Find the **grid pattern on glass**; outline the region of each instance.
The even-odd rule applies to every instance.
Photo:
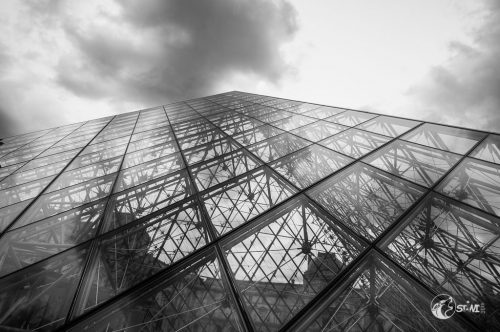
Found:
[[[378,116],[378,117],[363,123],[357,126],[357,128],[391,137],[396,137],[403,134],[413,128],[420,124],[421,122],[398,118],[391,117],[387,116]]]
[[[375,153],[364,159],[364,161],[376,167],[384,170],[394,175],[407,179],[424,186],[430,187],[437,181],[452,167],[460,160],[460,156],[455,154],[399,140],[396,140]]]
[[[486,134],[474,131],[449,127],[433,124],[426,123],[402,136],[402,139],[423,145],[432,147],[447,151],[463,154],[467,153],[475,144],[485,136]]]
[[[228,261],[250,317],[259,331],[275,331],[288,320],[320,291],[361,252],[362,244],[351,235],[320,213],[306,197],[300,196],[279,209],[265,215],[257,221],[249,234],[243,233],[233,239],[225,246]]]
[[[290,131],[294,134],[309,140],[316,142],[348,129],[348,127],[333,123],[325,121],[320,120],[309,125]]]
[[[280,135],[272,137],[264,141],[260,142],[248,147],[248,150],[253,153],[265,162],[269,162],[284,156],[300,149],[311,144],[312,143],[299,137],[288,133],[285,133]]]
[[[281,201],[291,196],[295,191],[292,187],[279,178],[273,171],[265,166],[238,178],[234,181],[207,193],[203,196],[203,200],[209,214],[210,220],[214,226],[219,235],[227,232],[269,209]]]
[[[337,151],[354,158],[358,158],[363,156],[384,144],[388,142],[391,138],[384,136],[352,128],[318,142],[318,143],[333,150]]]
[[[82,312],[87,310],[122,292],[164,269],[174,262],[206,244],[208,240],[204,226],[200,218],[200,212],[196,203],[186,201],[186,203],[164,212],[152,218],[145,218],[138,224],[107,236],[99,240],[98,252],[94,257],[89,273],[84,282],[84,289],[85,298],[80,299]]]
[[[349,110],[327,118],[325,120],[343,125],[352,127],[371,119],[377,116],[376,114],[371,114],[357,111]]]
[[[464,300],[484,302],[492,302],[488,297],[500,292],[499,276],[500,266],[500,219],[490,217],[484,213],[473,208],[460,205],[438,194],[434,194],[425,199],[405,220],[400,226],[401,230],[384,241],[382,248],[402,266],[436,292],[449,294],[458,300]]]
[[[472,157],[483,160],[495,163],[500,164],[500,135],[491,134],[469,155]]]
[[[198,164],[192,167],[191,170],[197,186],[200,191],[202,191],[223,182],[250,171],[260,166],[262,163],[245,150],[241,149],[231,154],[227,154],[218,159],[214,159],[207,162]]]
[[[114,305],[110,309],[102,312],[97,316],[81,324],[70,331],[121,331],[125,330],[164,331],[243,331],[234,303],[229,294],[228,287],[222,275],[218,259],[214,257],[214,253],[210,253],[191,264],[184,267],[178,273],[163,280],[137,294],[132,301],[127,299]]]
[[[420,197],[424,191],[418,186],[399,178],[360,163],[357,163],[310,189],[307,193],[335,217],[358,234],[370,240],[374,240]]]
[[[270,167],[301,189],[303,189],[311,185],[333,173],[339,169],[345,166],[354,160],[319,145],[314,144],[289,155],[285,156],[270,164]]]
[[[453,320],[441,320],[434,317],[429,308],[433,295],[424,291],[417,285],[410,282],[404,275],[392,267],[390,263],[374,253],[367,257],[361,266],[352,274],[350,278],[333,293],[328,300],[326,305],[308,326],[301,326],[308,331],[428,331],[464,332],[470,330],[459,325]]]
[[[455,199],[479,208],[490,213],[495,214],[500,216],[500,167],[492,163],[466,158],[463,162],[448,175],[439,186],[437,190],[442,193]]]
[[[500,280],[498,262],[498,201],[497,135],[361,112],[233,91],[211,96],[0,140],[0,233],[0,329],[61,330],[139,329],[160,330],[286,330],[299,325],[318,331],[324,327],[369,330],[378,326],[387,330],[423,329],[454,330],[500,330],[497,308]],[[449,321],[426,325],[430,310],[409,314],[408,302],[420,311],[421,298],[440,291],[485,300],[486,313],[479,319],[454,315],[455,328]],[[427,218],[433,221],[432,240],[425,240]],[[323,323],[312,323],[333,300],[341,301],[320,315]],[[374,261],[376,273],[361,271]],[[453,154],[459,152],[475,151],[464,157]],[[419,252],[413,261],[409,255]]]

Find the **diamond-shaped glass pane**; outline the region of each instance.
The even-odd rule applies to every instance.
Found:
[[[319,145],[314,144],[277,160],[269,165],[270,167],[282,175],[301,189],[309,186],[329,175],[353,161],[352,159]]]
[[[371,240],[375,239],[417,200],[423,193],[423,189],[416,185],[365,165],[358,163],[330,178],[309,190],[308,194],[333,215],[346,225],[357,233]]]
[[[344,112],[343,112],[333,116],[325,119],[325,120],[347,126],[355,126],[361,123],[373,118],[377,116],[376,114],[371,114],[357,111],[349,110]]]
[[[299,136],[312,141],[316,142],[331,136],[347,129],[348,127],[333,123],[325,121],[318,121],[303,127],[293,130],[292,133]]]
[[[460,160],[460,155],[455,154],[403,141],[397,140],[366,158],[364,161],[397,176],[410,180],[424,186],[430,187],[438,180],[452,167]]]
[[[438,187],[438,191],[455,199],[469,204],[496,215],[500,215],[500,168],[495,164],[473,159],[467,158],[448,175]]]
[[[357,126],[357,128],[392,137],[396,137],[417,126],[420,122],[404,119],[385,116],[380,116],[368,121],[363,123]]]
[[[500,135],[490,134],[469,156],[476,158],[495,163],[500,164]]]
[[[305,140],[297,136],[287,133],[282,134],[260,142],[248,147],[249,150],[256,155],[265,162],[269,162],[291,153],[311,144],[311,142]]]
[[[243,233],[230,240],[225,246],[228,261],[250,317],[258,331],[275,331],[306,304],[358,255],[363,247],[360,242],[315,208],[303,195],[302,196],[289,202],[285,206],[266,215],[253,223],[257,224],[251,228],[251,233]]]
[[[464,154],[468,151],[480,140],[485,136],[485,134],[469,130],[455,128],[426,123],[423,125],[402,136],[402,139],[447,151]]]
[[[294,189],[283,181],[278,175],[265,166],[239,178],[215,190],[209,192],[203,196],[204,203],[208,211],[212,223],[219,234],[223,234],[253,218],[269,209],[281,201],[289,197],[294,193]]]
[[[361,157],[389,141],[389,137],[384,136],[352,128],[318,142],[320,144],[334,150],[355,158]]]

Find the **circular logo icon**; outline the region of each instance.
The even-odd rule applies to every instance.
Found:
[[[446,294],[438,294],[431,302],[431,311],[434,316],[439,319],[448,319],[453,316],[456,310],[456,303],[454,299],[450,295]]]

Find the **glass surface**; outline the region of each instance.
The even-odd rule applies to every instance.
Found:
[[[394,175],[407,179],[424,186],[430,187],[437,181],[452,167],[460,160],[460,155],[455,154],[399,140],[396,140],[385,147],[364,159],[364,161],[376,167],[384,170]]]
[[[500,331],[500,200],[499,135],[236,91],[220,94],[7,138],[0,139],[0,331],[274,331]],[[431,315],[430,300],[438,293],[452,294],[457,303],[476,303],[481,313],[456,313],[451,320],[440,320]]]
[[[312,141],[316,142],[348,129],[348,127],[326,121],[318,121],[303,127],[293,130],[292,133],[299,136]]]
[[[105,201],[102,200],[97,202],[88,204],[29,225],[21,228],[14,225],[11,230],[0,239],[0,277],[12,272],[20,269],[75,246],[91,238],[95,235],[99,222],[104,211]]]
[[[500,135],[491,134],[469,155],[472,157],[499,164],[500,164]]]
[[[376,114],[373,114],[356,111],[350,110],[346,111],[338,114],[327,118],[325,120],[343,125],[348,126],[354,126],[373,118],[377,116]]]
[[[300,149],[311,144],[312,143],[299,137],[288,133],[285,133],[280,135],[272,137],[266,140],[247,147],[249,151],[253,153],[265,162],[269,162],[277,159]]]
[[[445,331],[449,332],[468,331],[467,325],[461,326],[457,324],[456,319],[442,320],[435,318],[431,313],[430,306],[433,296],[408,280],[406,276],[396,269],[388,262],[374,254],[367,257],[361,266],[352,273],[349,279],[340,286],[329,298],[322,311],[306,326],[301,326],[300,331],[427,331]]]
[[[241,331],[237,310],[224,279],[219,263],[214,254],[211,252],[199,258],[192,265],[180,267],[175,275],[171,275],[136,294],[132,299],[128,298],[115,304],[107,310],[99,312],[71,330],[72,331],[143,331],[221,331],[226,332]]]
[[[338,134],[318,142],[320,144],[333,150],[337,151],[354,158],[358,158],[363,156],[382,145],[388,142],[391,138],[384,136],[356,129],[349,129]]]
[[[360,163],[357,163],[331,177],[307,191],[308,195],[314,199],[335,217],[355,232],[370,240],[374,240],[417,200],[424,192],[422,188],[416,185]]]
[[[455,199],[466,203],[493,214],[500,215],[500,168],[495,164],[469,158],[466,158],[463,162],[446,177],[436,190]]]
[[[269,166],[301,189],[309,186],[324,178],[355,160],[335,152],[322,146],[314,144],[277,160]]]
[[[193,194],[193,189],[185,169],[180,171],[163,177],[115,194],[110,198],[106,214],[104,228],[104,232],[127,224],[132,221],[164,208]]]
[[[84,260],[88,250],[85,246],[67,252],[18,272],[0,280],[0,313],[0,326],[13,330],[21,330],[52,331],[59,326],[63,325],[76,289],[84,264]]]
[[[500,219],[491,217],[478,210],[462,205],[440,195],[435,194],[430,196],[415,209],[401,224],[396,231],[387,238],[381,246],[390,256],[408,271],[437,293],[446,293],[452,295],[457,301],[490,302],[494,299],[488,296],[498,296],[500,289],[498,270],[500,272]]]
[[[223,156],[219,159],[214,159],[210,161],[193,166],[191,170],[197,186],[200,191],[204,190],[252,170],[260,166],[261,162],[244,150],[240,149],[234,153]]]
[[[143,219],[140,223],[119,232],[105,237],[99,240],[98,251],[93,260],[90,271],[85,280],[83,293],[85,297],[81,299],[80,311],[83,312],[113,297],[157,273],[207,243],[208,239],[204,226],[200,218],[200,211],[196,203],[188,202],[182,205],[167,211],[155,217]]]
[[[468,151],[480,140],[485,136],[485,134],[469,130],[443,126],[426,123],[425,124],[417,128],[402,136],[402,139],[416,143],[436,148],[461,154],[464,154]]]
[[[289,202],[284,206],[255,221],[250,233],[244,232],[239,234],[225,245],[227,259],[251,320],[258,331],[276,331],[319,292],[360,253],[362,247],[361,243],[336,224],[331,222],[328,217],[318,211],[310,201],[303,196]]]
[[[203,200],[209,215],[211,221],[219,235],[223,234],[269,209],[281,201],[289,197],[294,193],[294,189],[278,177],[273,171],[266,167],[263,167],[241,177],[237,178],[233,181],[215,190],[208,192],[203,196]]]
[[[406,132],[420,124],[421,122],[398,118],[391,117],[387,116],[379,116],[371,120],[361,124],[357,126],[357,128],[391,137],[396,137]]]

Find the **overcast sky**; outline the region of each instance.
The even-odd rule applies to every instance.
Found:
[[[426,0],[297,0],[291,1],[273,0],[150,0],[110,1],[2,0],[0,4],[2,33],[0,37],[0,137],[66,124],[232,90],[238,90],[458,125],[500,132],[500,1]]]

